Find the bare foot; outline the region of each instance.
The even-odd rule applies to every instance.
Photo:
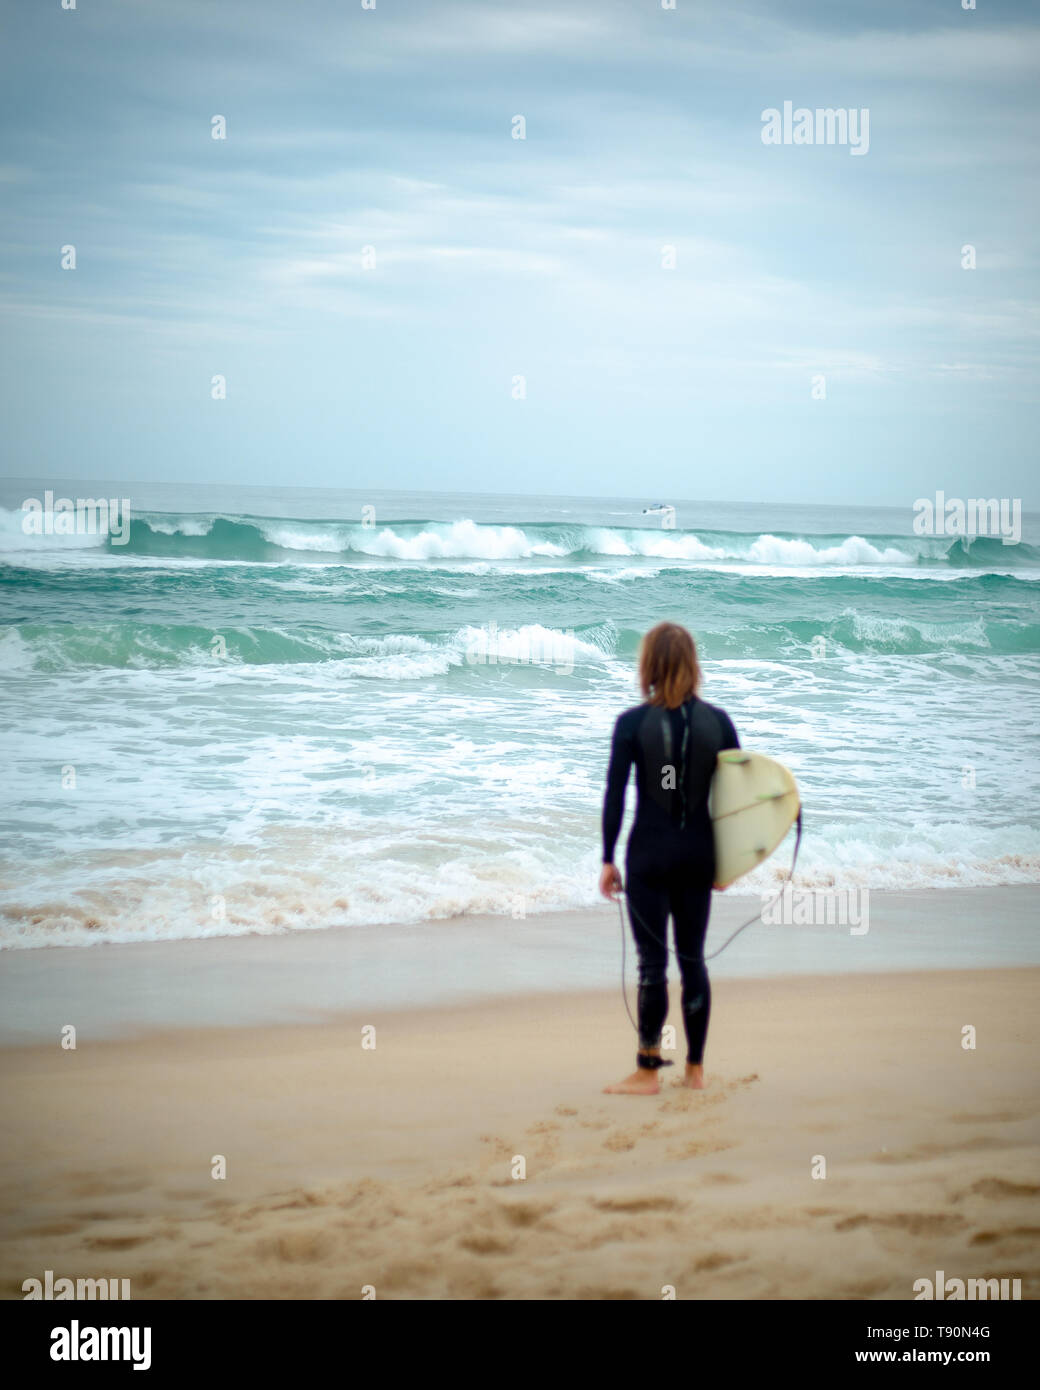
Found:
[[[687,1063],[684,1078],[681,1084],[686,1088],[697,1090],[701,1090],[705,1089],[705,1085],[703,1069],[703,1065],[696,1065]]]
[[[622,1081],[604,1087],[604,1093],[615,1094],[654,1095],[659,1093],[660,1088],[656,1069],[640,1068]]]

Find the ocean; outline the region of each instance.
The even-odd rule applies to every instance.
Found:
[[[641,633],[666,617],[689,625],[700,643],[705,698],[730,712],[744,743],[787,762],[800,782],[805,814],[800,886],[884,889],[1035,883],[1040,879],[1040,525],[1027,514],[1020,541],[916,535],[907,509],[684,502],[670,497],[675,519],[642,511],[662,498],[615,499],[11,480],[0,483],[0,676],[4,698],[0,946],[25,948],[423,923],[488,912],[516,920],[597,902],[600,798],[615,717],[639,699],[634,668]],[[127,543],[109,535],[25,535],[22,502],[47,488],[57,496],[130,498]],[[764,867],[729,891],[752,897],[779,883],[791,859],[789,840]]]

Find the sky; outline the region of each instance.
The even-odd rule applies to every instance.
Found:
[[[1035,509],[1038,372],[1037,141],[1040,5],[989,0],[878,0],[868,3],[557,0],[553,3],[320,0],[74,0],[3,4],[0,68],[0,476],[158,481],[907,505],[919,496],[1010,496]],[[785,107],[855,112],[862,143],[764,144],[764,112]]]

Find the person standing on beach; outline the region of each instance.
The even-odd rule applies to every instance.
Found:
[[[682,978],[682,1009],[687,1041],[685,1087],[704,1089],[703,1058],[711,1005],[710,984],[703,953],[710,912],[715,859],[708,798],[718,752],[741,746],[729,715],[698,697],[701,675],[694,638],[683,626],[663,622],[645,634],[639,653],[639,681],[646,702],[621,714],[614,728],[602,817],[603,857],[599,891],[612,901],[624,890],[639,961],[637,1070],[604,1090],[612,1094],[658,1094],[658,1068],[670,1064],[661,1058],[661,1036],[668,1009],[668,920],[671,915]],[[636,769],[637,807],[627,846],[625,886],[613,859],[623,817],[627,782],[633,764]]]

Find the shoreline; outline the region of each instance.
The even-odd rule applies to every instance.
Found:
[[[363,1008],[418,1009],[536,995],[621,990],[621,928],[616,907],[605,902],[600,907],[542,914],[518,921],[506,916],[474,916],[404,925],[338,928],[74,947],[46,947],[0,951],[0,1048],[50,1040],[70,1020],[90,1038],[108,1038],[161,1030],[308,1022],[351,1014]],[[847,926],[750,926],[709,968],[713,981],[857,975],[909,971],[998,969],[1040,965],[1040,885],[871,892],[868,931],[858,935]],[[754,910],[757,899],[716,895],[707,947],[714,951]],[[634,1001],[636,962],[630,935],[625,936],[625,978],[630,1001]]]

